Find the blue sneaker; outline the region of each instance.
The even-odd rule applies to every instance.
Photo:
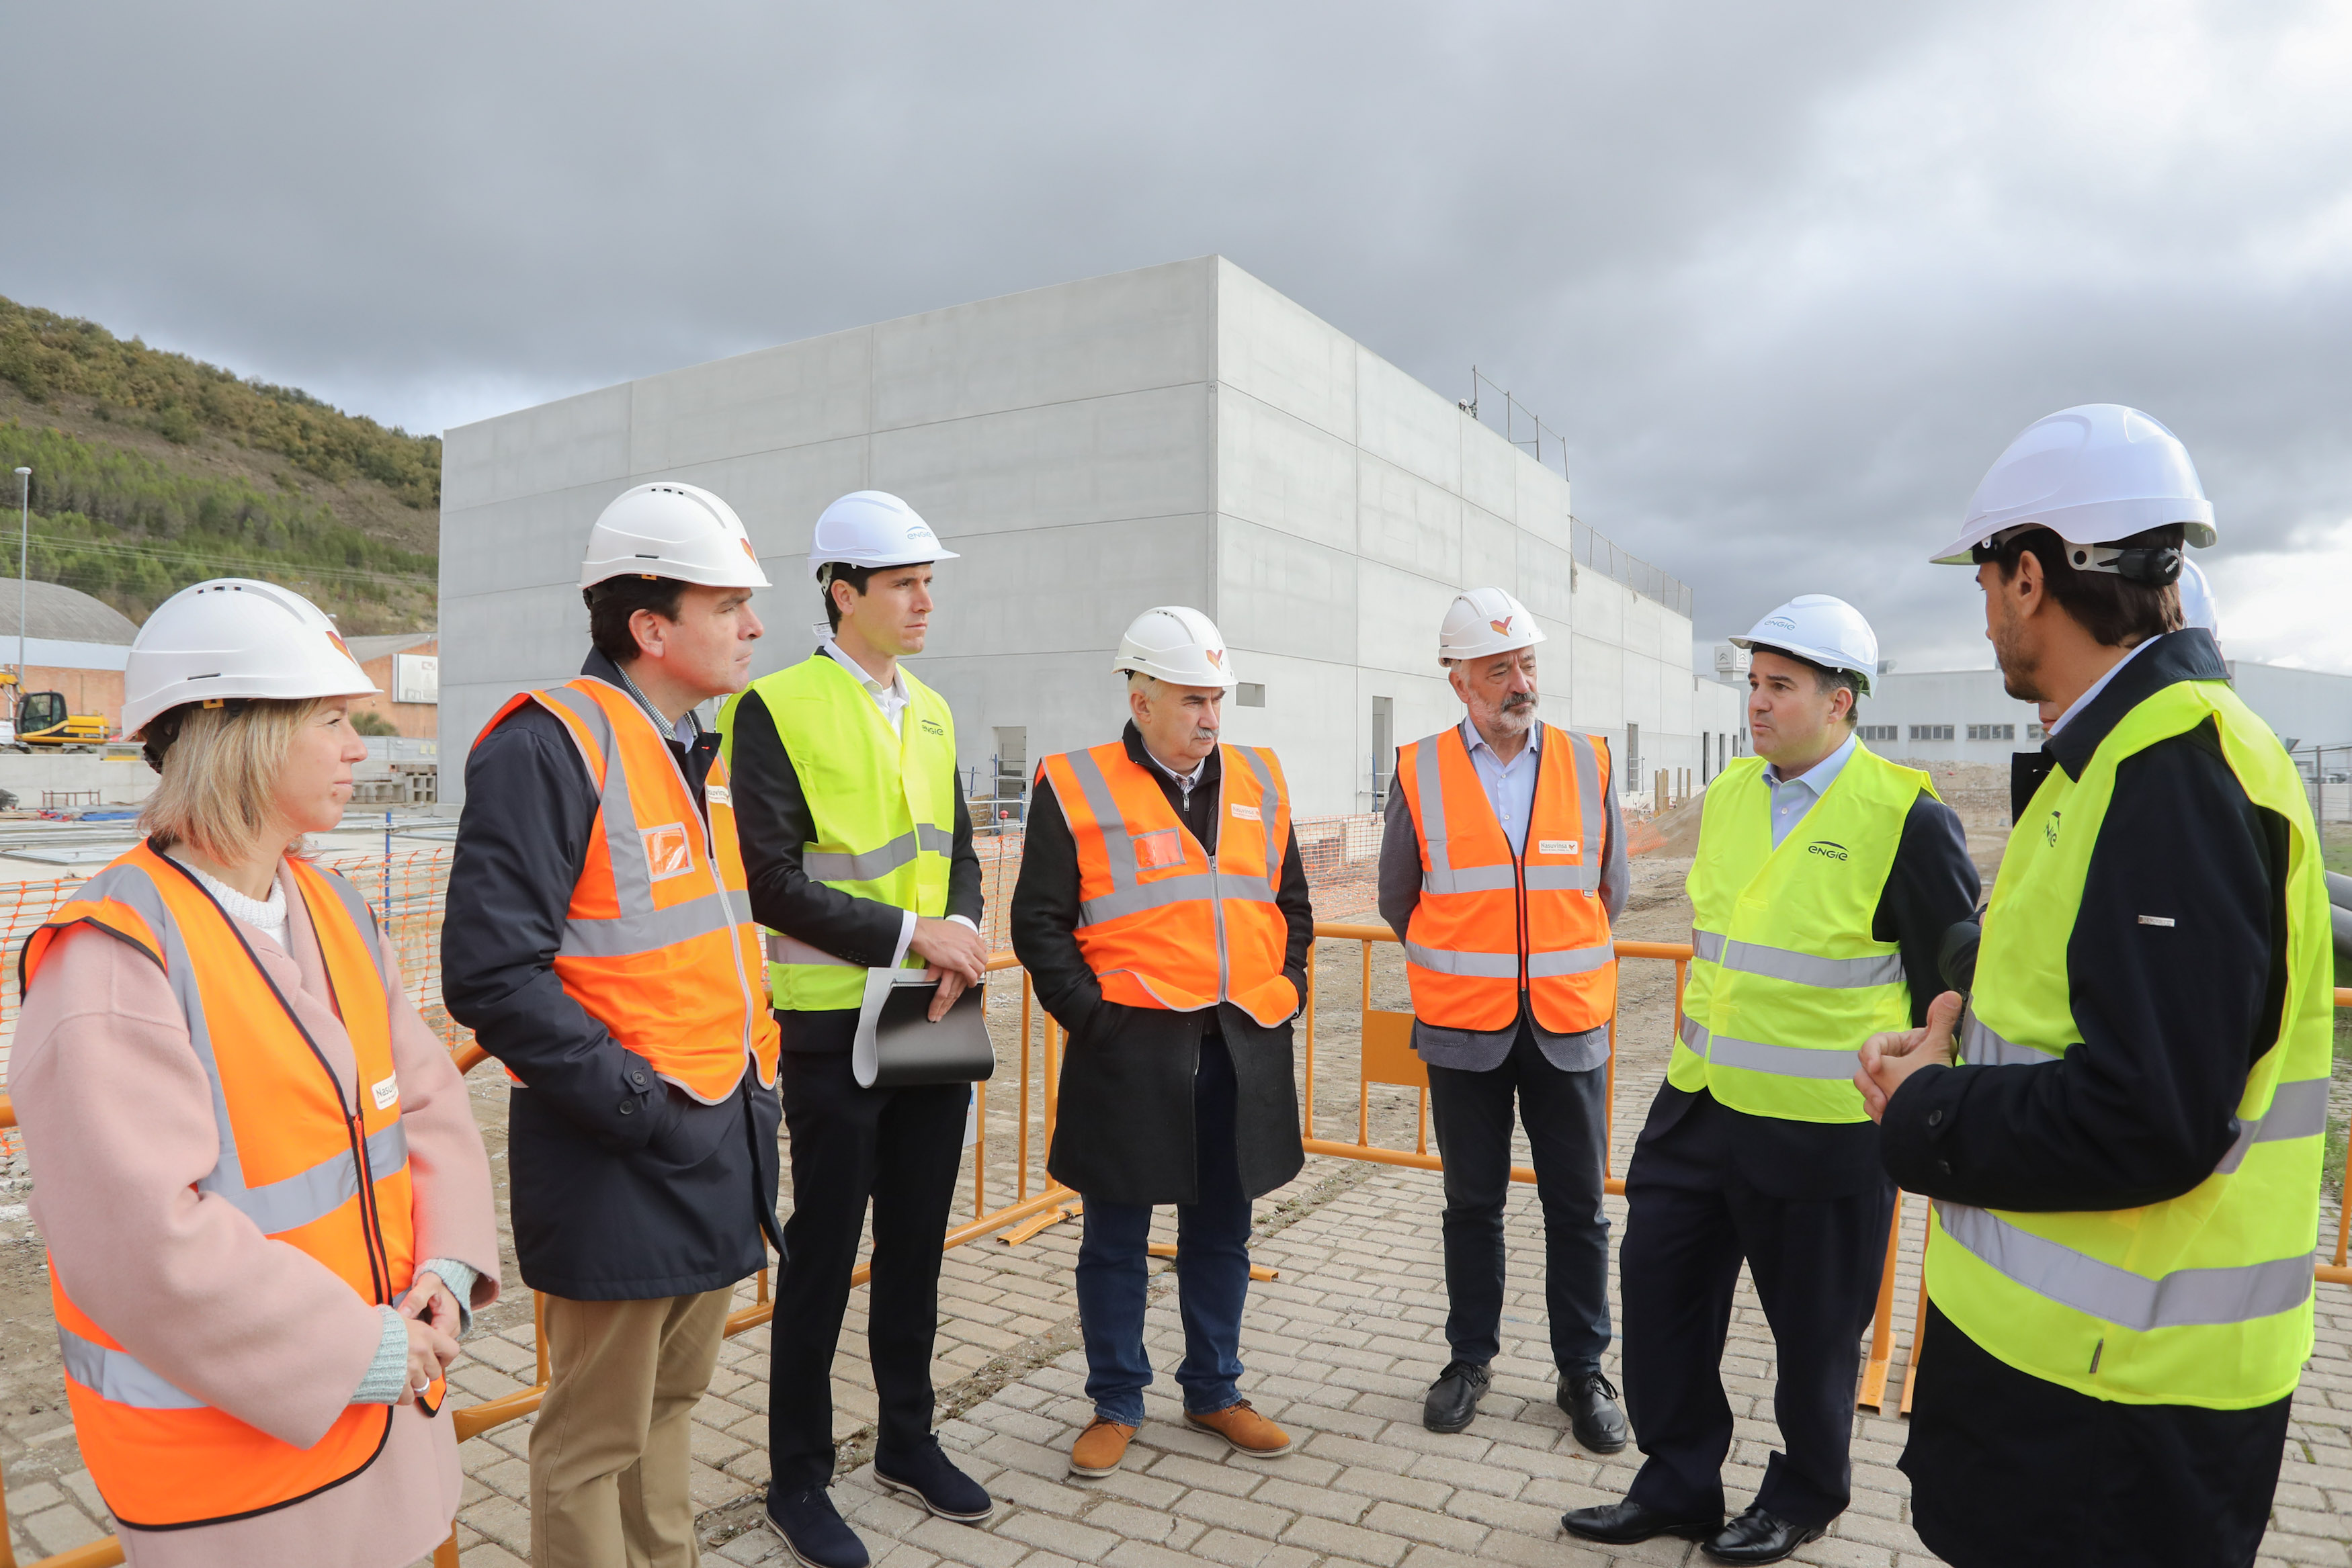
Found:
[[[861,1541],[842,1519],[823,1486],[785,1492],[771,1486],[763,1515],[769,1527],[780,1537],[794,1562],[807,1568],[866,1568],[871,1559]]]
[[[873,1467],[877,1479],[889,1490],[915,1497],[932,1514],[960,1523],[977,1524],[992,1517],[994,1504],[987,1490],[955,1467],[935,1439],[922,1448],[907,1455],[877,1455]]]

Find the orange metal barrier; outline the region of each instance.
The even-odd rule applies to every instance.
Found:
[[[1319,998],[1319,965],[1310,946],[1303,1038],[1305,1148],[1326,1156],[1420,1169],[1442,1170],[1442,1161],[1426,1148],[1426,1071],[1410,1048],[1410,1013],[1371,1008],[1371,946],[1398,939],[1384,924],[1317,922],[1317,939],[1360,943],[1358,1134],[1354,1143],[1322,1138],[1316,1131],[1316,1026]],[[943,1239],[949,1250],[1017,1226],[1004,1239],[1016,1242],[1078,1211],[1077,1194],[1041,1172],[1032,1179],[1032,1158],[1049,1147],[1057,1108],[1061,1030],[1035,1001],[1030,977],[1021,972],[1015,1151],[1012,1201],[989,1209],[988,1085],[977,1089],[971,1218]],[[372,862],[338,867],[362,879],[382,904],[416,995],[418,973],[431,977],[430,996],[461,1073],[489,1060],[478,1044],[464,1040],[438,1005],[438,923],[445,901],[447,850]],[[1861,1375],[1857,1404],[1882,1409],[1892,1356],[1896,1248],[1904,1212],[1899,1193],[1874,1321],[1872,1346]],[[1422,1091],[1415,1149],[1391,1149],[1369,1141],[1369,1087],[1375,1082]],[[530,1415],[543,1399],[549,1371],[541,1340],[533,1386],[453,1412],[453,1425],[460,1441]],[[1692,951],[1686,944],[1619,941],[1619,957],[1675,964],[1675,1028]],[[118,1540],[110,1537],[39,1561],[27,1568],[108,1568],[123,1561]],[[80,880],[30,885],[48,894],[18,894],[18,910],[37,911],[18,933],[10,920],[5,940],[20,941]],[[774,1310],[763,1268],[753,1304],[730,1314],[725,1333],[730,1337],[769,1322]],[[2341,1213],[2333,1263],[2316,1268],[2322,1281],[2352,1284],[2346,1249],[2352,1239],[2352,1202]],[[1612,1019],[1604,1167],[1613,1167],[1616,1019]],[[1900,1409],[1909,1413],[1926,1294],[1923,1287]],[[458,1545],[455,1530],[435,1555],[436,1568],[458,1568]],[[0,1568],[17,1568],[8,1533],[0,1527]],[[1011,953],[997,953],[988,963],[992,975],[1020,968]],[[0,1097],[0,1131],[16,1127],[13,1107]],[[1513,1166],[1513,1180],[1533,1184],[1532,1168]],[[2352,1009],[2352,989],[2336,990],[2336,1006]],[[1622,1194],[1622,1176],[1607,1176],[1607,1191]],[[866,1282],[871,1266],[860,1265],[852,1282]],[[2352,1151],[2347,1152],[2347,1187],[2352,1189]],[[1042,1143],[1032,1136],[1032,1119],[1040,1123]]]

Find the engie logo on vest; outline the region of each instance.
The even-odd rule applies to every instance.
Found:
[[[639,830],[651,881],[656,882],[685,874],[694,869],[690,842],[685,823],[677,822]]]
[[[2058,841],[2062,811],[2054,809],[2050,813],[2043,828],[2046,844],[2051,847],[2054,847]]]
[[[926,733],[935,736],[945,736],[945,729],[937,721],[923,717],[919,722],[921,727]]]
[[[1813,841],[1806,846],[1808,853],[1841,862],[1848,862],[1849,854],[1845,847],[1832,841]]]

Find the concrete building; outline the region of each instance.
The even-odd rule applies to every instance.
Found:
[[[1210,256],[943,309],[628,382],[446,433],[440,597],[452,737],[468,739],[509,694],[574,674],[586,644],[575,563],[594,516],[623,488],[662,476],[709,486],[740,512],[776,589],[757,602],[769,629],[758,673],[805,657],[823,613],[803,555],[818,511],[843,492],[874,486],[904,496],[962,559],[942,565],[929,648],[915,667],[954,705],[961,759],[986,791],[992,773],[1024,776],[1039,756],[1114,737],[1126,706],[1108,664],[1124,624],[1151,604],[1188,602],[1219,621],[1244,685],[1226,711],[1230,740],[1278,747],[1304,815],[1367,811],[1387,779],[1394,748],[1460,716],[1433,654],[1436,624],[1460,586],[1508,585],[1545,625],[1546,716],[1611,738],[1627,784],[1717,757],[1739,725],[1737,696],[1691,674],[1688,590],[1601,539],[1571,517],[1569,483],[1455,405],[1223,258]]]
[[[61,692],[68,713],[102,715],[110,729],[119,727],[123,694],[122,673],[138,627],[128,617],[91,595],[58,583],[36,580],[24,583],[24,637],[20,653],[17,582],[0,582],[0,664],[16,671],[21,660],[24,692]],[[12,721],[16,705],[9,700],[0,716]]]
[[[437,737],[438,689],[438,632],[349,637],[347,644],[367,675],[380,688],[381,695],[362,698],[353,704],[353,713],[367,712],[390,724],[398,737],[430,739]]]
[[[1933,760],[2006,763],[2011,752],[2036,749],[2043,738],[2035,706],[2007,697],[1998,670],[1914,671],[1899,668],[1876,681],[1874,695],[1862,703],[1859,716],[1863,738],[1882,755]],[[2300,748],[2352,745],[2352,676],[2229,659],[2232,681],[2241,696],[2288,745]]]

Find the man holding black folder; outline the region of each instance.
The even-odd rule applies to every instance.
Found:
[[[1128,629],[1112,667],[1124,674],[1132,719],[1119,740],[1045,758],[1035,782],[1012,919],[1013,946],[1049,1011],[1070,1031],[1048,1170],[1086,1198],[1076,1282],[1094,1413],[1069,1456],[1072,1473],[1098,1478],[1117,1469],[1144,1415],[1143,1392],[1153,1377],[1143,1338],[1151,1206],[1178,1206],[1178,1281],[1187,1353],[1176,1374],[1187,1422],[1255,1458],[1288,1453],[1290,1439],[1240,1396],[1239,1322],[1247,1292],[1252,1200],[1290,1181],[1303,1166],[1290,1021],[1302,1005],[1313,915],[1282,769],[1270,748],[1219,745],[1222,701],[1234,683],[1228,651],[1207,616],[1184,606],[1149,610]]]
[[[864,490],[836,500],[818,519],[809,559],[827,610],[821,643],[805,661],[757,680],[722,714],[753,915],[766,930],[768,982],[782,1037],[781,1086],[792,1151],[794,1209],[786,1227],[772,1329],[768,1521],[800,1562],[819,1568],[863,1568],[869,1556],[826,1495],[835,1459],[830,1376],[870,1197],[875,1240],[867,1337],[879,1411],[877,1478],[942,1518],[976,1524],[993,1511],[988,1492],[952,1465],[932,1434],[931,1364],[941,1252],[971,1092],[965,1082],[860,1088],[851,1062],[869,969],[920,968],[938,982],[934,1020],[984,974],[981,873],[957,773],[952,720],[946,702],[898,662],[924,647],[931,609],[932,562],[956,559],[903,499]]]

